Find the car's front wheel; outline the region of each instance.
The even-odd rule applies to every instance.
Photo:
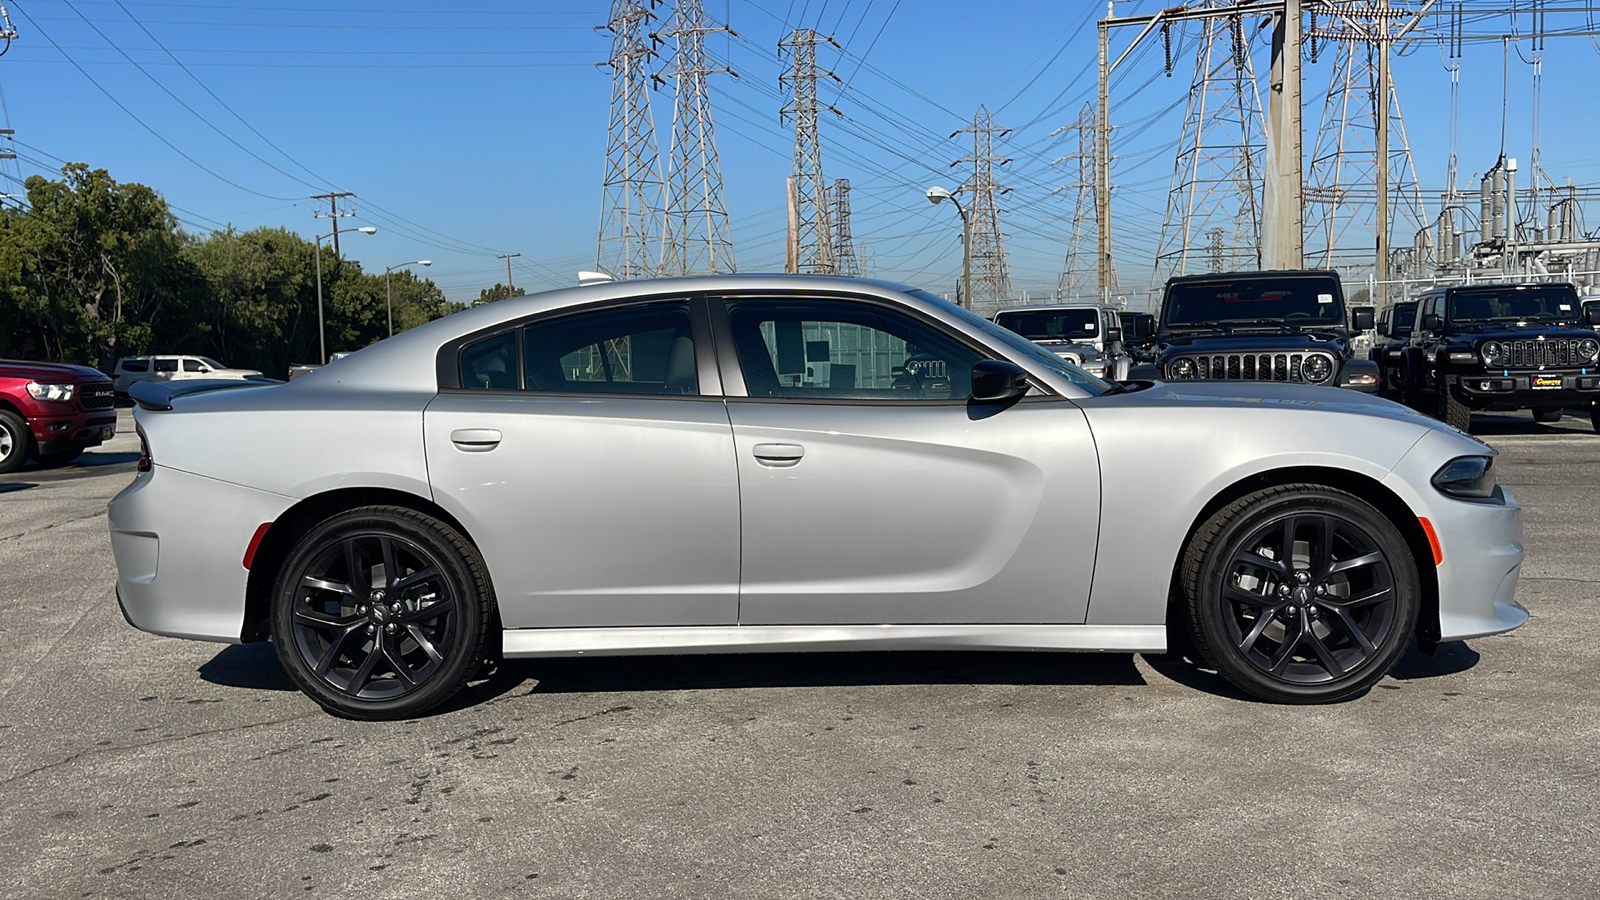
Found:
[[[1469,431],[1471,422],[1471,409],[1451,395],[1449,387],[1441,379],[1438,385],[1436,393],[1436,418],[1465,433]]]
[[[1242,497],[1213,515],[1197,531],[1184,556],[1181,573],[1194,641],[1203,658],[1238,687],[1262,699],[1290,703],[1338,702],[1364,694],[1389,671],[1407,647],[1420,611],[1418,567],[1407,542],[1387,517],[1352,494],[1319,485],[1299,484],[1271,488]]]
[[[401,507],[364,507],[333,516],[308,531],[289,552],[274,588],[270,630],[278,657],[294,683],[331,713],[358,719],[397,719],[417,716],[454,695],[478,670],[493,608],[492,590],[481,556],[466,538],[444,521]]]
[[[8,410],[0,409],[0,473],[7,473],[15,471],[21,467],[28,457],[32,436],[27,423],[19,416]]]
[[[1533,417],[1536,422],[1543,423],[1555,423],[1562,420],[1564,413],[1564,409],[1559,407],[1551,409],[1537,409],[1533,410]]]

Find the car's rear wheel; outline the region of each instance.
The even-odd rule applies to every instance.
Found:
[[[1245,496],[1216,513],[1197,531],[1184,556],[1181,573],[1194,641],[1203,658],[1236,686],[1262,699],[1290,703],[1322,703],[1346,700],[1364,694],[1389,671],[1407,647],[1420,611],[1418,567],[1407,542],[1387,517],[1352,494],[1322,486],[1301,484],[1271,488]]]
[[[74,461],[84,452],[85,448],[78,447],[66,450],[48,453],[35,453],[35,459],[42,467],[56,467],[68,464]]]
[[[270,632],[279,658],[292,680],[330,713],[358,719],[414,718],[455,694],[479,670],[493,606],[492,589],[480,554],[458,531],[438,519],[401,507],[364,507],[333,516],[308,531],[289,552],[274,589]]]
[[[1537,409],[1533,410],[1533,417],[1536,422],[1543,423],[1555,423],[1562,420],[1564,413],[1564,409],[1560,408],[1552,409]]]
[[[1449,387],[1441,382],[1438,386],[1436,393],[1436,418],[1463,432],[1469,432],[1471,421],[1471,410],[1451,395]]]
[[[1592,429],[1597,433],[1600,433],[1600,403],[1591,406],[1590,416]]]
[[[0,473],[7,473],[15,471],[23,465],[28,457],[32,439],[31,432],[26,423],[21,417],[8,410],[0,410]]]

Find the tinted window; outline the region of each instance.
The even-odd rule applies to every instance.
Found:
[[[465,388],[485,390],[516,390],[519,386],[517,375],[517,335],[514,330],[480,340],[464,348],[461,355],[461,385]]]
[[[163,359],[159,358],[152,360],[154,372],[176,372],[178,368],[178,360],[170,358]]]
[[[526,390],[544,392],[698,395],[698,379],[690,307],[686,300],[573,314],[483,339],[466,347],[461,354],[462,387],[495,390]]]
[[[199,360],[186,359],[182,361],[183,367],[183,371],[188,372],[193,372],[197,373],[206,371],[205,367]]]
[[[943,332],[897,312],[862,302],[822,300],[738,300],[729,304],[729,320],[748,393],[754,397],[871,400],[964,400],[969,396],[972,364],[986,357]]]
[[[1336,283],[1331,279],[1309,278],[1287,278],[1283,279],[1228,279],[1171,284],[1165,297],[1163,309],[1164,322],[1170,326],[1262,323],[1337,324],[1343,322],[1343,311]]]
[[[1002,311],[996,317],[996,323],[1031,340],[1093,340],[1100,337],[1098,326],[1098,311],[1094,309],[1066,310]]]
[[[149,360],[145,358],[126,358],[119,360],[118,368],[125,372],[144,372],[149,370]]]
[[[1412,333],[1417,305],[1413,302],[1396,304],[1392,309],[1392,320],[1389,334],[1394,337],[1406,337]]]
[[[1447,317],[1452,323],[1499,323],[1576,321],[1580,314],[1580,304],[1572,286],[1563,284],[1534,286],[1491,286],[1456,288],[1449,292]]]

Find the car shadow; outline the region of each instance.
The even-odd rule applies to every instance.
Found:
[[[1463,641],[1440,643],[1432,656],[1423,653],[1414,646],[1397,663],[1389,675],[1398,680],[1411,681],[1456,674],[1472,669],[1480,661],[1480,654]]]
[[[139,452],[109,452],[99,453],[90,451],[86,453],[71,464],[63,468],[78,467],[93,467],[115,465],[119,465],[137,461],[140,457]]]
[[[1270,703],[1247,693],[1236,687],[1207,664],[1187,655],[1171,654],[1148,654],[1143,657],[1158,673],[1185,687],[1229,699],[1255,703]],[[1413,681],[1456,674],[1471,669],[1481,656],[1464,642],[1441,643],[1432,656],[1423,653],[1413,640],[1407,650],[1390,670],[1389,677],[1401,681]]]
[[[502,662],[501,673],[537,683],[529,693],[579,693],[891,685],[1145,685],[1130,654],[979,651],[860,651],[833,653],[778,653],[519,659]]]
[[[0,494],[15,492],[21,491],[37,487],[37,483],[25,482],[12,482],[8,483],[0,483]]]
[[[282,668],[272,644],[266,641],[228,646],[198,668],[198,673],[204,681],[222,686],[256,690],[293,691],[298,690]]]

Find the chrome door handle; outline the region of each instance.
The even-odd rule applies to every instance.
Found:
[[[759,463],[772,467],[787,467],[796,465],[804,455],[804,446],[796,444],[774,443],[763,443],[754,445],[753,454]]]
[[[460,449],[466,451],[485,451],[490,450],[497,446],[502,439],[502,434],[499,430],[484,428],[466,428],[453,430],[450,435],[451,441]]]

